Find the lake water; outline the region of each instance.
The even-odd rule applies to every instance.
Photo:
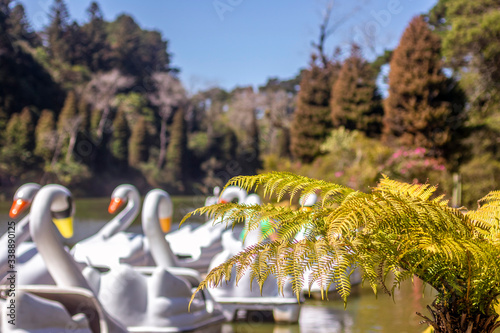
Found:
[[[369,286],[361,287],[356,294],[351,296],[345,311],[343,302],[339,300],[322,301],[307,299],[302,308],[299,324],[295,325],[276,325],[272,323],[263,322],[262,317],[257,314],[251,316],[251,322],[224,324],[222,328],[222,333],[248,333],[252,332],[287,333],[363,333],[376,332],[399,333],[415,333],[422,332],[426,327],[419,324],[419,318],[414,312],[420,312],[428,315],[425,306],[433,301],[431,288],[424,288],[418,279],[414,284],[408,281],[394,294],[394,299],[385,294],[380,293],[377,299]],[[101,228],[112,216],[106,212],[109,202],[108,198],[84,199],[76,200],[75,235],[68,243],[72,244],[91,235]],[[201,197],[174,197],[174,221],[178,221],[194,207],[201,207],[205,199]],[[5,232],[10,203],[0,202],[0,232]],[[128,229],[134,232],[141,232],[140,218]],[[202,216],[188,223],[200,223],[204,221]],[[173,223],[173,228],[177,228],[178,224]]]

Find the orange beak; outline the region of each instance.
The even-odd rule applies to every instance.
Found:
[[[9,214],[10,217],[13,218],[17,217],[26,207],[28,204],[28,202],[22,199],[16,199],[18,200],[14,201],[11,207]]]
[[[223,204],[227,203],[227,201],[221,198],[219,198],[217,203],[222,203]]]
[[[171,217],[166,217],[168,218],[160,218],[160,224],[163,232],[166,233],[171,230]]]
[[[113,214],[121,207],[124,202],[122,199],[118,198],[113,198],[110,203],[108,208],[108,212],[111,214]]]

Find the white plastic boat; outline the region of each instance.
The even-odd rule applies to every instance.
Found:
[[[236,272],[233,267],[230,281],[215,288],[209,288],[211,295],[220,305],[227,320],[232,320],[236,319],[239,311],[272,311],[274,320],[283,323],[298,323],[302,300],[299,301],[293,292],[290,284],[286,284],[283,291],[283,295],[279,292],[276,280],[270,277],[265,281],[262,290],[262,296],[259,288],[258,283],[250,278],[250,273],[248,270],[236,285]],[[253,230],[247,234],[244,243],[234,238],[231,231],[229,230],[223,233],[224,251],[217,255],[211,262],[210,269],[211,269],[226,261],[239,252],[245,247],[257,243],[260,239],[261,230]],[[245,202],[247,204],[261,204],[260,198],[255,194],[250,194]]]

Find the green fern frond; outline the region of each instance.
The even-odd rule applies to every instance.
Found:
[[[278,233],[278,240],[272,242],[264,241],[248,248],[212,270],[197,289],[218,285],[229,280],[231,274],[235,274],[238,282],[248,269],[261,288],[266,278],[275,277],[281,293],[286,282],[291,281],[293,291],[298,295],[305,284],[310,287],[316,282],[326,290],[332,283],[336,284],[338,293],[346,300],[350,292],[349,278],[353,267],[358,267],[363,275],[363,281],[368,282],[376,294],[381,289],[391,294],[404,281],[417,276],[437,290],[439,300],[447,301],[454,297],[468,297],[461,305],[469,311],[492,311],[492,299],[500,294],[500,191],[492,192],[479,201],[480,207],[472,212],[450,207],[444,196],[434,196],[437,187],[426,184],[407,184],[383,177],[378,185],[367,194],[340,185],[291,174],[274,172],[256,176],[233,178],[227,185],[237,185],[249,190],[263,188],[266,197],[275,196],[278,201],[288,196],[292,199],[298,195],[319,194],[321,199],[309,210],[300,210],[268,204],[260,206],[256,205],[220,204],[198,209],[186,216],[183,221],[194,214],[204,214],[214,219],[214,223],[225,223],[230,226],[246,220],[248,232],[259,227],[261,219],[268,218],[273,232]],[[305,282],[303,274],[310,271],[309,279]],[[298,232],[304,236],[301,240],[295,239]]]
[[[260,186],[264,186],[264,197],[267,198],[275,195],[278,202],[282,200],[285,195],[290,195],[290,202],[300,193],[303,195],[309,195],[316,192],[325,193],[325,198],[334,197],[340,194],[346,194],[354,190],[344,186],[302,176],[287,172],[272,172],[253,176],[238,176],[231,179],[226,186],[236,185],[248,191],[257,190]]]

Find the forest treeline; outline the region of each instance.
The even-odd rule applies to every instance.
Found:
[[[353,44],[349,50],[335,50],[332,55],[325,51],[323,38],[316,44],[307,67],[289,81],[273,78],[257,89],[242,87],[229,91],[215,87],[189,95],[178,78],[179,69],[172,65],[168,39],[158,31],[142,29],[130,15],[122,14],[113,21],[106,21],[97,3],[90,4],[84,24],[72,21],[63,0],[55,0],[50,8],[48,25],[39,32],[31,28],[20,1],[0,0],[0,186],[7,191],[26,181],[63,183],[82,195],[104,195],[120,182],[131,182],[144,189],[159,185],[174,193],[199,194],[209,192],[213,186],[225,184],[232,176],[274,170],[291,171],[364,189],[375,184],[381,173],[407,181],[441,183],[441,190],[451,195],[452,177],[461,178],[464,204],[473,202],[491,189],[500,188],[500,113],[497,108],[500,101],[500,25],[499,5],[483,0],[472,3],[462,0],[440,0],[428,14],[412,18],[395,50],[388,50],[372,62],[365,59],[361,47]],[[376,82],[382,79],[388,82],[387,97],[383,97]],[[383,68],[391,69],[385,78]]]

